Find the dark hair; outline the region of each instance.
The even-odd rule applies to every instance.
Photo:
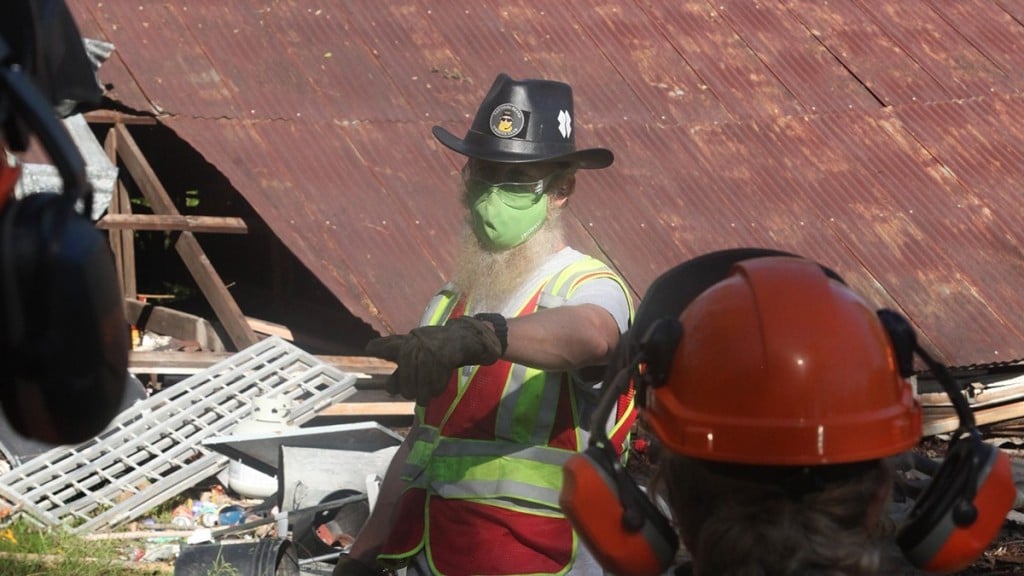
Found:
[[[664,453],[654,483],[657,491],[665,493],[682,538],[693,557],[694,574],[700,576],[813,574],[828,575],[864,575],[877,574],[882,555],[879,530],[882,505],[891,490],[892,468],[886,461],[878,460],[838,467],[767,467],[713,463],[674,454]]]

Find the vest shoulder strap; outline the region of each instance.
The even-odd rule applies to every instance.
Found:
[[[538,301],[537,309],[555,308],[564,304],[581,284],[588,280],[599,278],[611,279],[618,284],[629,302],[630,320],[632,320],[633,304],[629,291],[621,277],[603,262],[591,256],[585,256],[564,267],[544,282]],[[420,320],[420,326],[444,324],[453,312],[460,298],[460,294],[454,285],[449,282],[430,300]]]
[[[538,309],[553,308],[563,305],[583,282],[598,278],[606,278],[615,281],[622,289],[629,303],[630,315],[632,316],[633,307],[629,292],[621,278],[606,264],[591,256],[584,257],[568,265],[556,274],[547,280],[542,289],[538,304]]]
[[[453,283],[449,282],[436,293],[428,303],[420,320],[419,326],[431,326],[445,323],[457,304],[460,295]]]

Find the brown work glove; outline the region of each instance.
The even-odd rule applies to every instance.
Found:
[[[381,576],[383,571],[373,568],[354,558],[344,554],[339,557],[331,576]]]
[[[397,368],[387,381],[387,391],[392,394],[400,393],[406,399],[416,399],[417,403],[425,406],[429,400],[443,393],[454,369],[462,366],[494,364],[502,355],[502,347],[497,335],[485,322],[469,316],[462,316],[450,320],[443,326],[427,326],[414,329],[407,334],[382,337],[369,342],[366,348],[366,354],[396,362]]]

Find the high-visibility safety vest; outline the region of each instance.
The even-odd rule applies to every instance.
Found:
[[[571,372],[548,372],[501,360],[489,366],[468,366],[455,370],[444,392],[425,407],[418,406],[416,434],[401,475],[409,484],[399,501],[391,533],[378,558],[383,564],[400,566],[424,548],[432,573],[447,575],[564,574],[574,562],[580,542],[558,506],[563,463],[586,446],[588,422],[582,421],[580,406],[583,382]],[[545,280],[518,310],[516,317],[563,304],[582,283],[600,277],[616,281],[629,301],[629,290],[614,272],[595,258],[582,257]],[[463,313],[465,301],[448,285],[431,300],[420,324],[438,325]],[[636,412],[631,393],[622,396],[608,435],[623,450]]]

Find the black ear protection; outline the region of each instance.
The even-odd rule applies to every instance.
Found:
[[[121,295],[109,246],[101,233],[75,207],[80,203],[90,210],[92,192],[85,175],[85,163],[63,125],[57,119],[50,101],[36,87],[7,38],[24,38],[32,33],[8,34],[10,25],[37,26],[34,40],[51,39],[47,29],[74,30],[74,44],[63,46],[63,51],[84,50],[72,21],[59,18],[66,13],[54,9],[54,3],[15,2],[30,22],[6,23],[0,38],[0,125],[5,143],[18,151],[25,149],[29,134],[35,134],[63,179],[63,193],[35,193],[21,200],[8,199],[0,214],[0,396],[0,403],[13,428],[24,436],[57,444],[82,442],[100,432],[117,413],[127,381],[128,336]],[[39,23],[41,18],[52,18],[56,21]],[[32,61],[41,57],[30,54]]]
[[[606,569],[619,575],[652,576],[664,572],[675,557],[679,539],[668,520],[627,473],[602,432],[615,398],[632,380],[637,389],[637,403],[646,406],[647,392],[664,384],[683,329],[677,318],[698,295],[727,277],[734,264],[752,258],[795,255],[774,250],[744,248],[708,253],[679,265],[657,278],[644,296],[633,324],[605,377],[608,384],[594,417],[590,447],[566,463],[560,504],[582,539]],[[902,376],[912,376],[915,352],[942,381],[961,419],[961,432],[950,446],[949,455],[901,529],[898,540],[905,555],[919,567],[938,572],[958,570],[976,559],[995,537],[1016,495],[1007,455],[982,442],[965,399],[944,367],[917,345],[913,329],[901,315],[888,309],[877,313],[890,338]],[[822,266],[826,275],[843,284],[838,274]]]

